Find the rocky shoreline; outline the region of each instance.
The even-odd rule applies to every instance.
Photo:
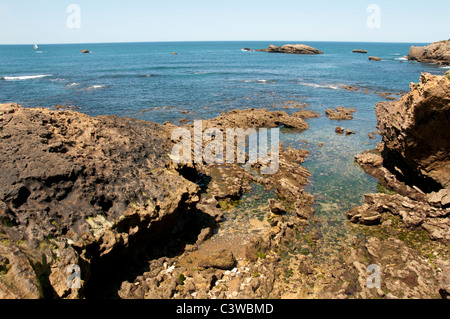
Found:
[[[409,60],[425,63],[432,63],[440,65],[450,65],[450,40],[444,40],[437,42],[433,43],[424,47],[417,47],[415,46],[411,47],[410,51],[407,57],[408,61]]]
[[[280,201],[274,201],[283,212],[270,215],[269,203],[266,202],[270,223],[262,236],[251,239],[243,253],[253,261],[266,249],[286,240],[312,213],[313,197],[302,191],[309,173],[300,166],[308,152],[286,148],[281,150],[279,171],[273,176],[258,175],[260,164],[254,164],[250,171],[237,164],[213,165],[191,163],[176,165],[169,158],[170,149],[174,146],[169,135],[175,126],[169,124],[164,126],[148,122],[111,116],[92,117],[71,111],[53,111],[46,109],[26,109],[14,104],[3,104],[0,108],[1,139],[4,151],[1,160],[4,169],[0,178],[2,194],[0,210],[1,298],[75,298],[113,294],[114,288],[108,293],[102,288],[109,277],[117,277],[115,284],[120,284],[123,275],[117,275],[132,265],[139,268],[133,260],[141,255],[150,256],[164,267],[178,260],[163,256],[178,255],[184,250],[187,254],[182,260],[189,258],[189,253],[198,251],[198,246],[211,236],[224,214],[223,208],[229,206],[256,183],[275,190]],[[242,127],[274,127],[284,125],[304,130],[309,126],[301,118],[289,116],[283,112],[250,109],[242,111],[233,111],[221,117],[205,122],[205,126]],[[220,248],[214,254],[203,254],[196,267],[203,269],[194,276],[200,282],[209,280],[207,287],[211,287],[211,273],[226,269],[231,270],[237,262],[231,251]],[[82,275],[79,289],[68,288],[66,269],[72,265],[79,265]],[[179,286],[170,281],[168,296],[163,288],[160,297],[173,297]],[[135,294],[123,287],[118,292],[119,297],[130,298]],[[196,293],[208,295],[209,291],[198,288]]]
[[[442,242],[447,249],[450,242],[450,178],[449,174],[450,163],[448,158],[450,149],[448,130],[450,115],[450,81],[448,77],[422,74],[419,84],[411,83],[411,91],[396,102],[380,102],[376,108],[379,134],[384,138],[376,150],[366,152],[355,157],[356,161],[364,170],[378,179],[388,190],[386,194],[365,194],[365,205],[353,208],[346,215],[351,222],[367,225],[392,225],[391,216],[398,216],[407,230],[422,229],[431,240]],[[447,258],[434,261],[440,271],[438,275],[441,296],[450,296],[450,264]]]
[[[450,296],[450,242],[449,143],[448,132],[450,81],[448,77],[423,74],[419,84],[411,84],[410,92],[394,102],[380,102],[376,109],[379,133],[383,139],[377,149],[356,156],[356,163],[380,181],[380,193],[365,195],[365,204],[347,211],[348,224],[359,231],[336,246],[326,246],[327,236],[323,233],[313,209],[314,197],[303,190],[311,174],[302,165],[309,154],[307,150],[279,147],[279,170],[274,174],[261,174],[265,163],[259,162],[251,164],[194,162],[177,163],[170,153],[177,141],[172,140],[174,130],[182,128],[194,134],[195,125],[178,126],[168,122],[163,125],[134,119],[111,116],[92,117],[70,110],[58,111],[41,108],[27,109],[15,104],[0,104],[0,142],[2,146],[0,184],[0,298],[85,298],[164,299],[220,298],[444,298]],[[262,109],[231,110],[213,119],[202,121],[203,129],[217,128],[224,136],[229,128],[274,128],[282,126],[296,133],[310,128],[303,118],[320,116],[309,110],[289,113]],[[382,286],[375,289],[368,287],[368,266],[376,264],[381,268]],[[354,109],[342,107],[325,112],[330,120],[351,120]],[[69,286],[67,268],[78,266],[81,276],[79,286]]]

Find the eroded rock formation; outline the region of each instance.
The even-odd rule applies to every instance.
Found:
[[[433,43],[424,47],[420,47],[412,46],[409,53],[407,57],[410,60],[427,63],[432,63],[440,65],[450,65],[450,40],[446,40]]]

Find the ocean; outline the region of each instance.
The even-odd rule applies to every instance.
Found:
[[[57,105],[69,106],[92,116],[114,114],[162,123],[169,121],[175,123],[215,117],[226,111],[239,108],[264,108],[292,113],[299,110],[289,107],[289,101],[307,103],[307,108],[320,113],[321,117],[307,120],[311,128],[301,134],[284,130],[281,139],[284,145],[310,150],[310,154],[305,164],[312,174],[307,190],[316,196],[315,211],[322,225],[332,225],[328,238],[337,243],[351,231],[345,218],[345,211],[363,201],[363,194],[378,191],[377,181],[363,172],[354,162],[354,156],[368,149],[373,149],[381,138],[369,139],[368,134],[376,130],[375,104],[385,99],[378,94],[387,91],[398,95],[408,91],[411,82],[418,82],[422,72],[442,75],[448,70],[438,66],[407,61],[404,56],[408,54],[411,45],[426,45],[418,43],[374,43],[306,42],[293,41],[289,42],[187,42],[39,45],[39,50],[34,50],[32,45],[0,45],[0,103],[14,102],[26,107],[42,107],[53,108]],[[242,51],[244,47],[261,49],[273,44],[279,46],[287,43],[304,43],[323,51],[324,55],[292,55]],[[325,109],[340,106],[356,108],[355,119],[348,121],[331,121],[325,115]],[[351,136],[336,135],[334,131],[337,125],[357,132]],[[368,61],[368,56],[378,56],[384,60],[380,62]],[[351,53],[353,49],[368,49],[368,54]],[[356,91],[345,90],[345,86],[357,87]],[[81,54],[82,49],[90,50],[91,54]]]

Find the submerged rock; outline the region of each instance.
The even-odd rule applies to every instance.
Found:
[[[327,117],[331,120],[349,120],[353,119],[353,115],[352,114],[357,111],[353,108],[346,108],[341,106],[334,109],[327,109],[326,112]]]
[[[382,59],[378,57],[372,56],[371,55],[368,59],[371,61],[382,61]]]
[[[291,115],[305,119],[314,118],[320,117],[320,114],[311,110],[307,110],[303,109],[302,110],[294,113]]]

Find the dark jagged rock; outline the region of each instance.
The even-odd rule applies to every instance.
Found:
[[[381,102],[377,104],[376,111],[379,132],[383,137],[384,148],[383,153],[385,164],[392,171],[396,169],[403,172],[404,179],[412,179],[412,183],[420,187],[422,183],[425,191],[431,191],[450,187],[450,132],[448,128],[450,124],[450,80],[444,76],[435,76],[428,74],[422,74],[419,84],[411,84],[411,91],[396,102]]]
[[[0,255],[10,262],[6,273],[0,272],[0,283],[5,298],[55,296],[62,297],[77,296],[88,282],[92,265],[115,254],[122,254],[130,249],[137,249],[173,226],[177,220],[183,206],[188,207],[197,200],[198,186],[166,168],[171,145],[169,137],[163,126],[149,122],[112,116],[101,116],[94,118],[72,111],[59,112],[46,109],[26,109],[14,104],[2,104],[0,108],[1,155],[0,190]],[[82,289],[71,289],[67,285],[67,267],[73,264],[80,265],[83,277]],[[32,267],[25,277],[15,276],[14,272],[19,268],[27,269],[27,260],[31,261]]]

